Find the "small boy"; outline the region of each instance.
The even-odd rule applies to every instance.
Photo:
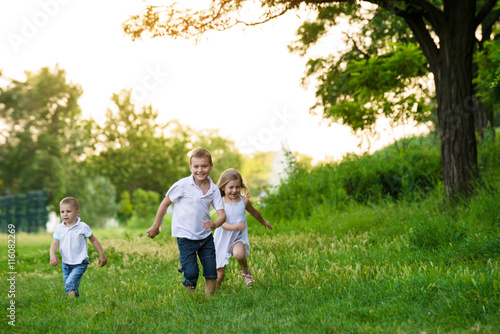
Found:
[[[107,263],[107,259],[99,242],[92,232],[89,226],[80,220],[79,216],[79,203],[74,197],[66,197],[60,203],[60,212],[62,223],[58,225],[53,235],[54,239],[50,248],[50,263],[54,266],[59,265],[59,260],[56,255],[56,251],[58,247],[62,258],[62,267],[64,287],[67,295],[71,297],[79,297],[79,287],[82,276],[89,264],[86,238],[88,238],[99,254],[99,263],[101,267]]]
[[[197,254],[201,262],[205,279],[205,295],[212,295],[216,288],[217,271],[216,266],[215,248],[211,231],[223,224],[226,218],[221,198],[220,192],[209,176],[213,168],[212,158],[209,151],[199,147],[191,153],[189,167],[192,174],[174,183],[166,194],[158,209],[154,223],[147,231],[148,237],[153,238],[159,234],[161,222],[169,206],[174,203],[172,222],[172,237],[176,237],[180,255],[181,271],[184,275],[183,285],[190,291],[195,291],[199,273]],[[210,215],[210,205],[217,211],[217,219],[213,222]]]

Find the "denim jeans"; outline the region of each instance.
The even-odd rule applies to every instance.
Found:
[[[77,298],[79,295],[79,287],[83,273],[86,271],[87,265],[90,263],[86,260],[80,264],[74,265],[69,265],[65,263],[62,263],[63,280],[64,284],[65,292],[68,293],[72,290],[75,291]]]
[[[193,240],[185,238],[177,238],[177,241],[180,255],[179,259],[182,267],[180,271],[184,274],[184,280],[183,284],[186,286],[196,286],[199,275],[199,269],[197,259],[198,255],[203,268],[203,276],[207,279],[217,279],[215,248],[212,233],[208,237],[202,240]]]

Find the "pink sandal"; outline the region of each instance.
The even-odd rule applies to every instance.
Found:
[[[244,274],[242,271],[242,275],[246,283],[247,288],[248,287],[252,287],[252,286],[255,281],[250,272],[249,270],[247,274]],[[246,279],[247,279],[251,280],[247,282]]]

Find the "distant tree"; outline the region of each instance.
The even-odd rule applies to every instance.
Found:
[[[114,94],[112,100],[116,106],[114,110],[108,109],[104,126],[99,130],[99,146],[101,150],[98,154],[86,159],[86,163],[90,168],[110,179],[118,194],[128,191],[133,196],[134,191],[140,188],[163,194],[175,181],[189,173],[187,161],[188,143],[188,133],[179,123],[173,122],[166,124],[161,124],[157,122],[158,112],[150,105],[138,110],[131,100],[130,91],[123,91],[119,94]]]
[[[91,226],[105,227],[106,223],[111,219],[115,217],[119,209],[119,205],[116,201],[116,194],[115,187],[108,178],[98,174],[89,174],[86,170],[82,169],[77,166],[76,169],[71,169],[66,171],[71,173],[71,177],[66,188],[66,192],[62,197],[70,196],[75,197],[79,200],[82,220]]]
[[[479,106],[474,98],[473,75],[473,55],[476,44],[475,32],[480,24],[483,32],[482,36],[489,37],[487,33],[498,19],[500,12],[496,7],[498,0],[367,0],[370,2],[403,19],[411,30],[429,65],[429,69],[433,74],[436,91],[438,124],[441,138],[441,160],[443,171],[444,190],[447,196],[453,197],[460,194],[469,195],[472,190],[472,180],[477,174],[477,146],[475,134],[474,111]],[[145,36],[198,37],[209,30],[224,30],[244,21],[239,14],[245,0],[216,0],[205,10],[177,9],[176,4],[169,6],[148,5],[142,13],[132,16],[124,25],[124,31],[134,38]],[[355,6],[360,3],[355,0],[298,0],[266,1],[262,0],[260,8],[262,15],[255,21],[246,24],[251,25],[263,23],[278,17],[291,10],[297,9],[302,5],[310,8],[337,7],[347,11],[343,5]]]
[[[128,220],[128,226],[138,228],[146,228],[150,226],[154,220],[158,206],[161,201],[160,196],[157,192],[153,191],[148,191],[138,188],[133,195],[133,213],[132,217]]]
[[[131,201],[131,196],[129,192],[124,190],[120,196],[120,206],[117,217],[121,223],[126,223],[133,213],[133,207]]]
[[[82,119],[81,110],[77,100],[82,95],[82,90],[79,85],[67,82],[65,71],[56,66],[53,70],[46,67],[35,73],[25,71],[26,81],[20,81],[9,79],[6,87],[0,88],[0,120],[5,129],[2,133],[3,141],[2,154],[0,158],[2,193],[20,193],[31,190],[43,189],[47,190],[49,203],[54,205],[58,204],[58,200],[65,192],[68,181],[72,176],[66,172],[71,164],[77,164],[81,157],[93,150],[95,142],[92,132],[96,127],[95,121]]]
[[[268,152],[257,152],[248,156],[244,156],[242,166],[240,171],[243,177],[246,181],[252,196],[257,196],[268,186],[272,179],[273,175],[273,163],[277,152],[270,151]]]

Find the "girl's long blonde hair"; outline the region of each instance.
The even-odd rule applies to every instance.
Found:
[[[225,185],[231,181],[235,180],[239,180],[241,184],[241,189],[240,194],[247,197],[250,195],[250,192],[240,173],[235,169],[231,168],[224,171],[221,175],[217,183],[217,187],[218,187],[221,193],[221,196],[224,197],[225,195],[224,189]]]

